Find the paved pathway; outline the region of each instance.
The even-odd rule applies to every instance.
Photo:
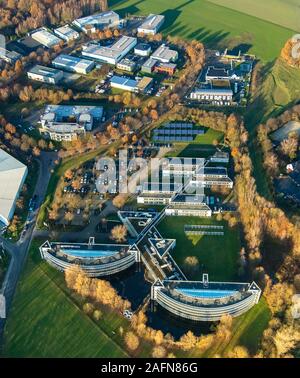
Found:
[[[6,317],[10,310],[15,289],[30,246],[35,228],[38,211],[43,202],[51,175],[51,171],[54,167],[54,162],[57,158],[57,154],[54,152],[42,152],[39,161],[39,167],[38,178],[34,194],[37,199],[37,203],[36,210],[28,214],[26,223],[27,227],[24,234],[17,243],[13,243],[0,236],[0,242],[6,250],[10,253],[11,257],[10,264],[1,289],[0,293],[5,296],[6,304]],[[0,348],[2,348],[3,342],[3,335],[5,324],[5,319],[0,319]]]

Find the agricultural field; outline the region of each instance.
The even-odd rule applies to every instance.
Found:
[[[201,280],[203,272],[208,273],[211,281],[235,281],[237,278],[237,262],[240,245],[239,231],[237,227],[229,228],[226,222],[218,221],[214,218],[184,217],[165,217],[159,225],[158,228],[162,235],[167,238],[172,238],[176,239],[176,247],[172,253],[173,257],[180,267],[182,266],[185,258],[189,256],[194,256],[198,257],[200,268],[198,272],[189,278],[193,280]],[[187,236],[184,231],[184,226],[188,224],[191,225],[224,225],[224,236]]]
[[[223,6],[228,1],[219,1],[220,4],[216,4],[215,1],[201,0],[173,0],[171,10],[169,0],[153,0],[149,1],[145,0],[138,1],[134,0],[109,0],[109,6],[123,16],[130,14],[138,15],[139,14],[160,13],[166,15],[166,20],[162,32],[167,35],[177,36],[188,39],[196,39],[205,43],[207,46],[223,48],[227,46],[231,48],[238,46],[256,55],[264,62],[270,62],[277,58],[281,49],[286,41],[297,31],[295,23],[297,22],[296,16],[297,4],[295,0],[288,2],[287,15],[282,16],[282,12],[276,11],[277,8],[269,12],[264,13],[258,5],[262,3],[260,0],[240,2],[236,10]],[[284,26],[277,25],[279,17],[284,17]],[[289,20],[288,14],[295,12],[295,15]],[[275,4],[284,2],[279,0],[271,0]],[[230,2],[234,4],[235,0]],[[270,4],[269,0],[266,4]],[[256,17],[259,13],[260,17]]]
[[[242,1],[238,0],[208,0],[209,2],[247,14],[281,26],[292,29],[296,31],[300,31],[300,23],[299,19],[300,11],[300,5],[298,0],[269,0],[265,2],[261,1],[245,0]]]

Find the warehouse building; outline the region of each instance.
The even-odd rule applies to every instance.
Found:
[[[118,14],[113,11],[106,11],[108,12],[104,12],[85,17],[77,19],[73,21],[73,25],[74,25],[84,32],[86,33],[90,32],[94,32],[98,29],[111,28],[118,27],[120,23],[120,18]]]
[[[21,190],[26,178],[28,171],[27,167],[5,151],[0,149],[0,213],[0,229],[8,226],[13,216],[15,210],[16,202],[19,196]]]
[[[47,105],[44,112],[41,116],[40,121],[41,127],[40,131],[50,137],[50,139],[58,141],[69,141],[77,139],[78,136],[85,134],[86,131],[91,131],[95,123],[100,121],[103,115],[103,108],[94,106],[78,106],[56,105]]]
[[[137,43],[137,39],[134,37],[123,36],[116,42],[110,47],[101,46],[97,45],[91,45],[87,47],[82,51],[82,55],[98,61],[104,62],[110,64],[115,65],[131,51],[135,47]]]
[[[60,38],[67,42],[78,39],[80,37],[79,33],[70,27],[71,26],[67,24],[54,30],[54,33]]]
[[[53,60],[52,65],[57,68],[72,72],[75,72],[81,74],[86,74],[92,70],[95,66],[95,62],[94,62],[90,60],[80,58],[69,55],[63,54],[62,54],[58,56]]]
[[[31,38],[33,39],[42,45],[48,48],[51,48],[59,44],[62,40],[50,32],[44,27],[41,28],[36,30],[30,33]]]
[[[136,45],[134,49],[134,54],[145,57],[150,55],[151,51],[151,46],[148,44],[144,43],[140,43]]]
[[[1,47],[0,48],[0,59],[1,59],[8,63],[12,64],[16,63],[16,61],[21,59],[22,57],[22,55],[16,52],[7,50],[5,48]]]
[[[163,24],[165,20],[165,16],[161,15],[158,15],[150,14],[138,28],[137,31],[141,34],[146,34],[155,35],[159,30]]]
[[[48,67],[37,65],[35,66],[29,70],[27,74],[28,78],[37,81],[50,84],[56,84],[60,82],[61,79],[62,81],[63,75],[63,71],[56,69]]]
[[[175,62],[178,58],[178,52],[169,48],[169,47],[164,44],[162,44],[151,56],[151,58],[161,62],[164,63]]]
[[[136,92],[137,90],[137,86],[138,82],[137,81],[127,77],[114,75],[111,79],[110,82],[112,88],[115,88],[123,90],[132,92]]]

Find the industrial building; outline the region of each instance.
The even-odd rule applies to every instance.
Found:
[[[48,48],[52,48],[53,47],[60,44],[62,41],[62,40],[53,34],[44,27],[41,28],[36,30],[30,33],[31,38],[35,40],[42,45]]]
[[[216,68],[212,66],[209,66],[206,73],[206,81],[217,80],[228,80],[230,77],[228,70],[227,70],[224,68]]]
[[[144,43],[140,43],[136,45],[134,49],[134,54],[145,57],[149,56],[151,52],[151,46],[148,44]]]
[[[190,99],[198,101],[204,104],[209,104],[219,106],[227,106],[232,105],[233,99],[233,92],[231,89],[217,88],[195,88],[190,94]]]
[[[99,122],[102,118],[103,114],[103,108],[94,106],[78,106],[56,105],[47,105],[43,114],[41,115],[40,122],[41,127],[40,132],[46,134],[50,139],[58,141],[69,141],[77,139],[78,135],[83,135],[87,131],[91,131],[95,122]]]
[[[81,74],[86,74],[92,70],[95,66],[95,62],[90,60],[80,58],[69,55],[63,54],[62,54],[58,56],[52,61],[52,65],[57,68],[72,72],[75,72]]]
[[[177,66],[175,63],[160,63],[154,67],[154,71],[158,73],[162,73],[166,74],[170,76],[173,76],[175,73]]]
[[[98,29],[111,28],[118,27],[120,23],[120,18],[118,14],[113,11],[106,11],[108,12],[103,12],[85,17],[77,19],[73,21],[73,25],[74,25],[84,32],[86,33],[90,32],[94,32]]]
[[[137,29],[138,33],[142,34],[146,34],[155,35],[159,30],[163,24],[165,20],[165,16],[161,15],[150,14]]]
[[[41,82],[51,84],[58,84],[61,79],[62,81],[63,75],[63,71],[56,69],[48,67],[37,65],[36,65],[28,71],[27,75],[30,79]]]
[[[0,229],[7,227],[13,216],[15,210],[16,202],[19,196],[21,190],[26,178],[28,171],[27,167],[5,151],[0,149],[0,213]]]
[[[155,67],[158,63],[158,61],[151,58],[150,58],[142,65],[141,70],[142,72],[147,73],[152,73],[154,71]]]
[[[110,47],[101,46],[97,45],[90,45],[82,50],[82,55],[98,61],[103,62],[110,64],[115,65],[124,57],[135,47],[137,43],[137,39],[134,37],[123,36],[116,42]]]
[[[80,36],[78,32],[71,28],[69,24],[67,24],[58,28],[54,29],[54,33],[60,38],[67,42],[78,39]]]
[[[137,81],[127,77],[114,75],[110,80],[110,84],[112,88],[115,88],[123,90],[132,92],[136,92],[137,90],[137,86],[138,82]]]
[[[138,92],[144,93],[151,89],[153,84],[153,79],[149,77],[144,76],[141,80],[139,80],[137,84],[137,88]]]
[[[22,55],[16,52],[12,51],[10,51],[2,47],[0,47],[0,59],[1,59],[8,63],[12,64],[16,63],[16,61],[21,59],[22,57]]]
[[[135,61],[128,58],[124,58],[119,62],[117,63],[116,67],[121,70],[129,72],[134,72],[137,68],[137,63]]]
[[[152,59],[159,61],[163,63],[175,62],[178,58],[178,52],[169,48],[169,47],[164,44],[162,44],[151,56]]]

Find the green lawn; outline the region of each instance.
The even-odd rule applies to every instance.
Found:
[[[204,271],[209,273],[210,280],[215,281],[233,281],[237,279],[237,261],[240,248],[240,240],[238,228],[229,229],[226,222],[219,222],[214,218],[184,217],[165,217],[159,225],[158,229],[164,237],[176,239],[176,248],[173,250],[172,255],[179,266],[182,266],[184,259],[188,256],[197,256],[199,260],[200,264],[204,264]],[[224,236],[187,236],[184,232],[184,225],[191,224],[195,225],[199,224],[212,225],[210,224],[224,225]],[[202,268],[198,273],[188,278],[197,280],[202,278]]]
[[[105,313],[105,318],[101,319],[98,325],[82,312],[67,290],[64,284],[63,275],[41,261],[37,254],[37,247],[39,243],[35,242],[25,269],[19,282],[9,318],[5,330],[4,356],[15,357],[126,357],[127,354],[116,340],[118,336],[113,336],[112,331],[117,331],[120,325],[124,325],[124,319],[113,313]]]
[[[141,14],[146,15],[150,13],[158,13],[166,15],[166,20],[162,30],[165,35],[179,36],[188,39],[197,39],[211,46],[219,45],[220,47],[240,45],[256,55],[265,62],[272,61],[278,56],[281,49],[285,42],[294,34],[295,22],[296,13],[292,12],[297,10],[297,3],[286,8],[287,12],[283,11],[261,12],[259,7],[255,8],[258,4],[263,3],[259,0],[251,0],[252,6],[257,12],[252,16],[250,11],[249,2],[240,2],[239,7],[232,9],[223,6],[227,1],[220,1],[221,6],[207,0],[173,0],[171,5],[169,0],[142,0],[138,1],[134,0],[109,0],[108,5],[123,16],[127,14]],[[275,15],[278,22],[279,17],[284,18],[284,23],[287,27],[276,25]],[[293,14],[293,19],[288,16],[289,13]],[[272,21],[274,22],[265,21],[265,19]],[[276,0],[271,0],[272,4]],[[272,13],[272,19],[269,18]]]
[[[259,347],[262,334],[266,328],[271,317],[271,315],[264,298],[261,298],[258,304],[253,307],[246,313],[233,320],[232,334],[228,343],[221,343],[211,348],[203,354],[199,356],[199,352],[196,350],[190,352],[189,357],[200,357],[211,358],[217,355],[222,357],[226,357],[227,353],[233,348],[238,345],[245,346],[252,356],[256,353]]]

